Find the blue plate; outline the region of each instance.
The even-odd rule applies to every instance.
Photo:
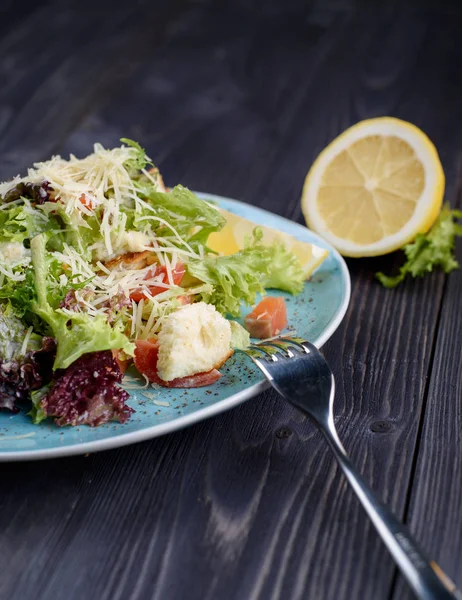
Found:
[[[134,443],[174,431],[231,408],[264,390],[268,384],[246,356],[236,352],[222,369],[223,377],[213,386],[188,390],[143,388],[144,384],[134,371],[129,373],[123,384],[130,393],[129,404],[137,411],[125,425],[111,423],[94,429],[87,426],[60,428],[46,421],[36,427],[23,412],[13,415],[4,411],[0,411],[0,461],[31,460],[94,452]],[[350,280],[348,270],[341,256],[323,240],[303,226],[258,208],[236,201],[206,194],[200,194],[205,198],[215,201],[223,208],[253,221],[288,233],[303,241],[312,242],[329,250],[329,256],[305,285],[303,293],[295,297],[281,293],[287,301],[289,323],[299,335],[313,341],[318,347],[322,346],[338,327],[346,311],[350,296]]]

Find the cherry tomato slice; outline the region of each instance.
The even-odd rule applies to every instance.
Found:
[[[162,380],[158,375],[157,370],[158,348],[157,342],[153,340],[135,340],[136,346],[134,360],[135,365],[139,372],[143,374],[148,378],[150,382],[155,383],[164,387],[175,388],[191,388],[207,386],[217,381],[222,375],[218,370],[214,369],[207,372],[199,373],[189,376],[168,381]]]

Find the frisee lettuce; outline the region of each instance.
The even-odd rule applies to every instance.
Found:
[[[250,334],[241,324],[234,320],[230,320],[231,334],[231,347],[234,349],[246,350],[250,345]]]
[[[103,237],[100,230],[99,215],[81,217],[81,221],[75,221],[75,215],[66,213],[66,207],[61,202],[45,204],[43,209],[52,213],[52,221],[57,223],[52,236],[49,236],[50,244],[50,248],[57,251],[62,251],[65,243],[77,249],[82,256],[91,261],[92,255],[91,246],[98,241],[102,241]]]
[[[33,237],[46,229],[48,225],[48,217],[39,211],[26,210],[25,206],[21,205],[15,205],[10,208],[0,211],[0,242],[16,242],[23,243],[24,241]],[[25,205],[27,206],[31,204],[25,199]]]
[[[154,190],[153,185],[144,185],[140,192],[155,210],[155,215],[169,223],[177,232],[183,240],[196,250],[201,246],[205,246],[210,233],[219,231],[224,227],[226,220],[217,209],[198,197],[188,189],[180,185],[175,186],[170,192],[165,193]],[[154,213],[145,211],[134,216],[134,227],[141,231],[148,223],[156,236],[168,237],[174,245],[179,243],[169,228],[154,219],[148,219]]]
[[[292,294],[299,294],[303,289],[305,276],[299,260],[291,251],[287,249],[283,243],[275,244],[271,246],[260,246],[255,250],[265,255],[269,263],[269,274],[263,280],[263,284],[265,288],[272,288],[288,292]]]
[[[136,172],[143,169],[147,166],[153,164],[147,156],[145,150],[141,147],[139,143],[135,141],[128,138],[120,138],[120,141],[127,146],[134,148],[137,152],[135,157],[131,160],[126,162],[125,164],[128,169]]]
[[[4,305],[0,305],[0,356],[2,360],[9,361],[19,357],[26,331],[22,322],[16,317],[10,303]]]
[[[200,294],[202,300],[208,303],[214,304],[218,311],[225,315],[239,316],[241,302],[251,306],[255,301],[257,294],[265,294],[265,287],[272,287],[293,293],[297,293],[303,288],[304,274],[298,259],[282,243],[267,247],[261,243],[263,236],[262,229],[255,227],[252,240],[247,240],[244,249],[234,255],[224,256],[208,256],[203,259],[190,259],[187,264],[188,273],[193,277],[201,281],[212,285],[214,290],[204,292]]]
[[[51,382],[37,390],[33,390],[30,394],[32,405],[31,410],[27,413],[31,418],[33,424],[37,425],[41,422],[47,418],[47,414],[41,406],[42,397],[43,399],[49,391],[51,387]]]
[[[123,332],[123,323],[116,323],[111,326],[104,315],[93,317],[85,313],[78,313],[72,314],[61,309],[54,310],[48,301],[48,284],[47,280],[48,266],[48,258],[46,248],[46,236],[42,234],[31,240],[32,260],[35,277],[35,285],[37,300],[32,303],[32,310],[49,325],[57,344],[57,353],[53,369],[65,368],[85,353],[114,349],[120,349],[129,355],[133,355],[135,346],[131,343]]]
[[[3,285],[0,289],[0,300],[7,300],[11,306],[15,316],[28,326],[32,326],[34,331],[38,334],[43,335],[50,333],[48,325],[33,312],[32,306],[36,298],[34,275],[33,269],[30,268],[25,271],[25,280],[17,282],[5,277]]]
[[[456,236],[462,236],[462,226],[454,221],[462,218],[462,210],[451,210],[448,205],[445,205],[435,223],[428,233],[418,234],[414,241],[405,245],[403,249],[406,256],[406,261],[401,267],[399,273],[395,276],[388,276],[380,272],[375,275],[382,285],[388,288],[396,287],[409,274],[414,278],[422,276],[440,266],[446,274],[458,268],[459,264],[454,255],[455,242]]]

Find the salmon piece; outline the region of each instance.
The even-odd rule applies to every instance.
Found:
[[[277,335],[288,325],[286,305],[284,299],[280,297],[276,297],[266,296],[245,318],[244,324],[251,337],[262,339],[266,339]]]

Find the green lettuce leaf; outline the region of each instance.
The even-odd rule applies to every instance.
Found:
[[[129,170],[138,171],[145,168],[147,166],[153,164],[148,158],[144,149],[140,145],[139,143],[135,141],[128,138],[121,138],[120,141],[127,146],[134,148],[137,151],[134,156],[131,160],[126,162],[125,165]]]
[[[220,257],[216,256],[209,256],[201,260],[190,259],[187,264],[188,273],[193,277],[213,286],[213,291],[208,291],[201,294],[202,300],[215,305],[219,312],[233,316],[240,316],[240,302],[251,305],[255,302],[258,293],[263,294],[267,286],[298,294],[303,289],[304,275],[300,264],[297,258],[281,244],[266,246],[261,243],[263,235],[261,229],[255,228],[252,241],[247,241],[244,249],[233,255]]]
[[[100,230],[100,225],[98,220],[98,216],[85,216],[84,219],[76,221],[76,214],[70,214],[66,213],[66,208],[63,204],[58,202],[45,205],[44,210],[53,211],[52,223],[56,224],[53,228],[52,235],[48,235],[49,244],[49,248],[55,251],[63,251],[65,243],[77,249],[81,255],[89,260],[91,259],[91,253],[90,246],[96,242],[103,239]]]
[[[33,424],[37,425],[47,418],[47,414],[46,413],[41,406],[41,401],[43,397],[47,394],[51,387],[51,383],[37,390],[32,391],[30,395],[32,403],[32,409],[27,413],[31,418]]]
[[[0,242],[17,242],[22,243],[49,228],[49,220],[47,216],[40,211],[36,211],[26,210],[26,207],[30,208],[30,203],[25,199],[27,205],[14,205],[9,209],[0,211]]]
[[[224,227],[226,220],[219,211],[184,187],[179,184],[167,193],[158,192],[151,187],[145,187],[140,191],[148,202],[156,209],[156,216],[165,220],[174,227],[178,234],[194,248],[200,245],[205,245],[210,234],[219,231]],[[178,243],[172,235],[171,231],[157,221],[148,219],[153,213],[146,211],[144,213],[135,216],[134,225],[137,229],[141,229],[149,223],[156,235],[170,238],[173,243]]]
[[[9,210],[0,210],[0,243],[9,242],[16,242],[23,243],[27,246],[32,238],[41,233],[48,233],[51,244],[54,250],[62,250],[64,241],[77,248],[81,254],[91,256],[89,246],[102,238],[97,217],[86,217],[84,222],[75,222],[72,215],[66,213],[66,207],[61,203],[49,202],[34,210],[29,200],[24,199],[24,204],[12,206]]]
[[[267,277],[264,277],[263,284],[265,288],[273,288],[286,291],[292,294],[300,293],[303,289],[305,277],[302,267],[298,258],[281,243],[266,247],[262,245],[258,251],[266,254],[269,262],[269,273]]]
[[[462,226],[454,221],[462,217],[462,210],[452,210],[446,205],[442,210],[436,222],[427,234],[418,234],[414,241],[402,247],[406,256],[406,261],[396,276],[388,276],[380,272],[375,275],[382,285],[388,288],[396,287],[409,274],[413,277],[421,277],[435,268],[440,266],[446,274],[458,268],[459,264],[454,255],[455,243],[456,236],[462,235]]]
[[[246,350],[250,345],[250,334],[241,324],[236,321],[231,320],[229,321],[231,328],[231,348],[235,349]]]
[[[213,304],[222,315],[240,316],[240,308],[241,302],[250,305],[254,303],[258,293],[264,293],[263,276],[268,274],[266,265],[256,254],[244,251],[234,255],[222,257],[208,257],[202,260],[189,260],[187,264],[188,273],[201,281],[212,285],[213,290],[204,292],[200,294],[201,299],[207,303]],[[262,268],[266,268],[266,272],[262,272]]]
[[[50,335],[51,332],[48,326],[38,315],[34,313],[33,305],[37,298],[36,293],[34,271],[31,267],[25,270],[25,279],[22,281],[14,281],[5,277],[2,287],[0,289],[0,299],[8,301],[15,316],[23,322],[27,326],[32,326],[34,331],[38,334],[42,335]]]
[[[27,329],[22,321],[16,316],[12,304],[8,302],[4,304],[0,304],[0,359],[5,360],[18,360],[26,353],[30,351],[35,351],[40,349],[42,337],[34,333],[30,333],[27,337],[27,342],[22,353],[22,347],[25,340]]]
[[[47,295],[47,283],[48,261],[45,235],[41,234],[31,240],[32,259],[35,275],[35,283],[37,298],[32,305],[33,311],[49,325],[57,344],[57,354],[53,369],[66,368],[85,353],[113,349],[120,349],[129,355],[133,355],[135,346],[131,343],[122,331],[122,324],[112,326],[107,323],[107,318],[103,315],[94,317],[84,313],[78,313],[72,314],[59,309],[54,310],[50,304]]]
[[[17,357],[21,348],[25,334],[25,328],[22,322],[16,317],[10,304],[0,305],[0,359],[8,361]]]

